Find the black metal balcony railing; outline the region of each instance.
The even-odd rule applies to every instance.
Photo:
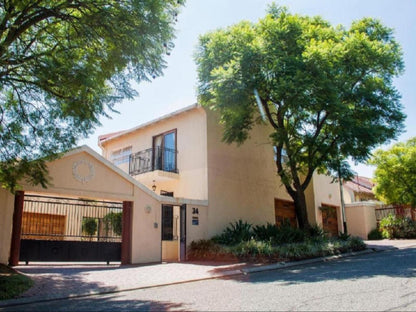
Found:
[[[129,175],[136,175],[156,170],[159,170],[178,173],[177,166],[176,158],[177,150],[167,148],[157,147],[144,150],[130,155],[129,160]]]

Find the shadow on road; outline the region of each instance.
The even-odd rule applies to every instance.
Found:
[[[322,262],[302,265],[280,270],[273,274],[269,271],[265,271],[252,274],[230,276],[222,277],[225,279],[231,279],[246,283],[263,283],[281,281],[285,284],[307,283],[311,283],[329,280],[351,280],[365,278],[370,278],[376,276],[403,277],[416,277],[416,248],[411,248],[407,249],[387,251],[353,257],[344,258],[339,260]]]
[[[80,312],[87,311],[96,311],[98,306],[100,311],[176,311],[192,311],[182,305],[184,304],[168,302],[147,300],[120,300],[114,295],[109,295],[107,296],[78,298],[70,299],[63,301],[58,300],[45,303],[46,302],[35,303],[11,307],[7,307],[5,311],[74,311]]]

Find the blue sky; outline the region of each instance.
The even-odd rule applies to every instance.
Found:
[[[87,144],[98,152],[97,139],[99,135],[107,133],[131,128],[183,107],[196,103],[196,87],[197,81],[196,68],[193,58],[193,54],[198,41],[198,36],[212,30],[228,26],[243,20],[255,22],[264,16],[268,5],[274,1],[258,0],[187,0],[186,5],[179,14],[176,29],[175,47],[170,56],[166,56],[167,66],[162,77],[157,78],[150,83],[143,83],[135,86],[140,95],[132,101],[124,101],[115,107],[121,114],[112,114],[112,119],[105,118],[101,119],[102,126],[96,129],[94,133],[87,139],[79,141],[80,145]],[[372,17],[380,19],[384,25],[393,28],[396,39],[402,46],[405,65],[405,73],[395,80],[395,84],[402,95],[402,102],[407,118],[405,124],[407,131],[398,138],[400,142],[416,135],[416,40],[416,0],[282,0],[275,3],[288,7],[290,13],[297,13],[303,15],[320,15],[334,25],[342,24],[347,27],[355,20],[365,17]],[[373,168],[365,165],[358,165],[353,168],[361,175],[372,177]]]

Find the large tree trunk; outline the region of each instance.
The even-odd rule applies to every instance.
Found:
[[[294,193],[290,194],[294,201],[295,211],[299,226],[302,229],[306,229],[310,228],[310,225],[308,220],[307,213],[306,199],[304,190],[300,187],[299,186]]]

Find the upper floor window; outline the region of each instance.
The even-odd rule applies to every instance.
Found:
[[[153,158],[153,170],[160,170],[172,172],[177,172],[176,147],[176,130],[172,130],[153,137],[153,147],[154,151]]]
[[[132,147],[130,146],[112,152],[111,156],[111,160],[115,165],[119,165],[124,163],[128,163],[129,161],[129,156],[131,155],[132,151]]]

